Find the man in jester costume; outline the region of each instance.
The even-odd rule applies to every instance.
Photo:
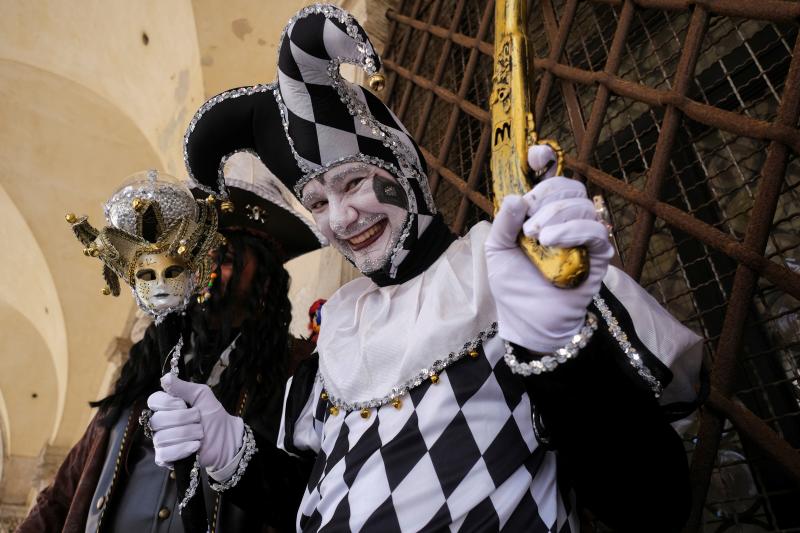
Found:
[[[549,177],[524,196],[508,196],[493,223],[479,222],[461,239],[452,234],[438,213],[428,186],[425,163],[415,142],[392,112],[367,89],[342,79],[339,64],[353,63],[373,75],[381,63],[363,29],[350,15],[335,6],[317,5],[302,9],[288,24],[281,38],[277,83],[230,90],[212,99],[203,119],[214,123],[214,134],[197,141],[210,164],[193,172],[212,176],[224,155],[241,149],[255,152],[312,213],[319,232],[365,275],[343,286],[327,301],[315,358],[300,366],[287,387],[279,444],[289,453],[314,464],[297,517],[297,531],[579,531],[577,508],[583,507],[619,531],[673,531],[680,528],[689,510],[688,468],[681,440],[670,424],[696,408],[702,340],[675,320],[629,277],[608,263],[614,251],[582,183],[562,177]],[[516,244],[519,230],[549,247],[586,247],[591,265],[587,280],[574,289],[558,289],[540,275]],[[263,501],[256,474],[248,474],[241,449],[227,452],[226,474],[236,471],[240,496],[254,506]],[[192,387],[172,381],[163,388],[192,404]],[[208,421],[240,437],[235,416]],[[542,150],[534,147],[529,154],[533,168],[541,167]],[[200,437],[200,446],[223,448]]]

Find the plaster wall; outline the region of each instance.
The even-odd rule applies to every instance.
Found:
[[[135,2],[120,0],[89,0],[79,3],[50,0],[19,2],[3,0],[0,21],[0,58],[32,66],[83,85],[115,107],[140,130],[157,156],[156,162],[166,171],[179,175],[183,174],[182,155],[182,135],[191,114],[203,101],[202,80],[192,4],[187,0],[143,0]]]
[[[0,218],[9,219],[17,212],[16,220],[3,223],[4,243],[14,260],[2,265],[2,298],[28,318],[48,345],[57,378],[58,398],[49,444],[66,447],[77,439],[88,421],[89,411],[87,401],[97,398],[98,386],[106,365],[104,354],[110,335],[121,331],[130,308],[130,299],[104,297],[98,292],[103,285],[99,264],[81,253],[82,246],[74,237],[64,219],[64,213],[70,211],[87,215],[97,224],[103,224],[101,205],[110,192],[130,173],[157,164],[158,158],[141,132],[120,110],[86,87],[37,68],[8,61],[0,61],[0,123],[19,127],[0,127],[0,183],[6,208],[0,211]],[[24,444],[27,455],[37,455],[45,442]],[[3,322],[10,337],[21,337],[21,332]],[[11,443],[15,442],[14,432],[17,422],[11,419]],[[21,354],[6,352],[3,357],[17,358]]]

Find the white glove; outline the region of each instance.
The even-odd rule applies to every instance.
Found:
[[[495,300],[498,313],[498,334],[504,339],[539,353],[551,353],[569,342],[584,324],[587,307],[598,292],[614,252],[605,226],[597,220],[594,205],[587,197],[585,187],[578,181],[562,177],[553,177],[542,181],[523,197],[513,195],[505,197],[485,245],[489,282]],[[517,239],[520,229],[529,237],[538,239],[542,245],[563,248],[586,246],[589,255],[590,269],[588,277],[580,286],[570,289],[561,289],[554,286],[541,275],[518,246]]]
[[[188,408],[184,401],[161,391],[157,391],[150,395],[147,402],[148,406],[153,412],[149,422],[152,430],[156,464],[163,467],[193,454],[199,449],[203,434],[199,411],[195,408]]]
[[[208,386],[184,381],[168,373],[161,378],[161,385],[165,392],[155,392],[148,399],[148,407],[155,412],[150,419],[153,436],[156,463],[163,467],[197,452],[200,465],[209,469],[218,470],[230,463],[242,446],[244,431],[244,423],[241,418],[230,416]]]

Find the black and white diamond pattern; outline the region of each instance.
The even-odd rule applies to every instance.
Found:
[[[285,28],[279,51],[277,100],[283,118],[285,131],[298,166],[304,174],[293,187],[298,195],[307,181],[335,165],[352,161],[363,161],[381,166],[397,177],[409,197],[409,220],[391,260],[393,273],[429,225],[436,210],[427,180],[427,169],[420,150],[404,126],[388,107],[369,91],[342,78],[338,70],[341,63],[352,63],[361,66],[370,74],[380,69],[380,60],[363,29],[349,14],[337,7],[329,5],[313,5],[301,10]]]
[[[510,373],[502,361],[503,345],[499,338],[492,338],[482,347],[477,358],[467,357],[444,370],[436,384],[427,381],[407,394],[400,410],[387,405],[373,411],[367,420],[358,411],[330,416],[328,402],[321,399],[321,382],[315,381],[312,391],[291,389],[289,395],[303,394],[310,398],[293,427],[301,430],[300,440],[284,433],[281,438],[288,449],[309,449],[318,453],[317,463],[299,512],[298,527],[303,531],[490,531],[578,532],[569,495],[556,484],[556,454],[537,446],[533,429],[531,406],[522,379]]]

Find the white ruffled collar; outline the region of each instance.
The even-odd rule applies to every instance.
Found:
[[[484,244],[491,226],[487,223],[479,223],[465,236],[453,242],[437,261],[423,273],[403,284],[380,287],[367,278],[358,278],[339,289],[326,303],[317,349],[320,355],[320,372],[326,391],[334,405],[350,410],[383,405],[459,359],[496,332],[496,308],[489,289],[484,250]]]

